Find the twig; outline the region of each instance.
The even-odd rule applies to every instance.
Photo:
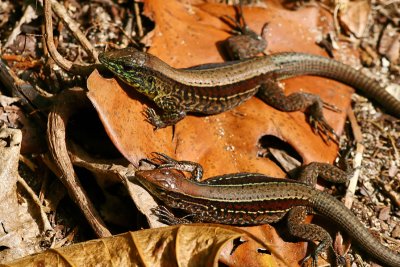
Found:
[[[67,13],[67,12],[64,7],[55,0],[50,0],[51,2],[51,6],[54,12],[64,23],[78,41],[82,46],[85,51],[93,58],[95,59],[96,63],[98,63],[98,54],[96,50],[92,45],[83,32],[79,29],[79,25],[72,19],[71,19]]]
[[[73,239],[78,231],[78,227],[74,227],[74,229],[64,238],[60,240],[56,243],[54,242],[51,248],[60,248],[65,245],[70,243],[74,240]]]
[[[115,179],[123,184],[127,189],[131,198],[141,213],[145,215],[151,228],[155,228],[165,226],[165,224],[161,223],[158,217],[151,211],[158,206],[153,197],[142,187],[136,183],[128,180],[127,176],[134,176],[135,169],[132,165],[126,166],[127,162],[104,160],[94,159],[76,144],[71,141],[68,144],[71,161],[77,166],[85,168],[95,174],[98,174],[103,176],[107,175],[108,180]]]
[[[31,114],[35,121],[43,129],[45,129],[45,116],[40,112],[34,112],[41,108],[46,108],[51,99],[51,96],[42,94],[38,89],[38,87],[33,87],[28,83],[22,80],[8,67],[0,59],[0,82],[4,85],[3,87],[7,92],[11,96],[20,98],[22,104],[24,108],[27,113]]]
[[[7,41],[3,47],[3,50],[12,44],[16,38],[21,32],[21,26],[26,23],[27,24],[38,17],[35,10],[34,9],[31,5],[28,5],[25,10],[23,15],[16,26],[13,30],[11,34],[9,36]]]
[[[399,152],[396,146],[395,141],[392,135],[386,131],[385,130],[383,127],[374,121],[370,121],[371,125],[375,126],[381,133],[383,135],[387,138],[388,138],[393,149],[394,153],[395,160],[398,164],[400,160]]]
[[[60,94],[58,100],[49,114],[48,119],[48,124],[47,135],[50,153],[61,173],[60,179],[66,188],[70,196],[73,200],[80,208],[86,218],[97,236],[100,237],[112,236],[96,210],[93,204],[87,196],[73,168],[70,158],[69,159],[65,138],[68,119],[72,114],[75,111],[87,105],[86,98],[83,90],[79,88],[69,90],[64,91]]]
[[[39,199],[35,193],[31,188],[26,182],[25,180],[18,175],[17,180],[20,185],[24,188],[31,197],[35,204],[38,206],[43,225],[43,232],[52,234],[53,232],[54,234],[54,230],[51,225],[48,219],[46,214],[45,209],[41,203]]]
[[[395,160],[399,165],[400,163],[400,157],[399,152],[397,148],[396,143],[393,137],[390,133],[387,133],[387,136],[390,141],[390,143],[393,149],[394,153]]]
[[[360,173],[360,168],[363,156],[364,147],[362,143],[363,142],[362,133],[355,117],[353,110],[350,107],[347,111],[347,115],[351,125],[356,143],[356,153],[354,157],[353,164],[354,172],[353,176],[349,179],[349,183],[346,192],[344,200],[344,204],[347,208],[351,209],[352,204],[354,199],[355,191],[357,186],[358,180]],[[335,239],[335,244],[338,244],[338,248],[339,246],[342,254],[343,250],[341,245],[342,241],[342,237],[339,233]],[[347,249],[351,248],[349,246]]]
[[[143,31],[142,22],[141,17],[139,11],[139,6],[137,2],[135,0],[134,5],[134,9],[136,20],[138,30],[138,34],[139,38],[143,37],[144,32]]]
[[[389,1],[387,3],[383,3],[383,7],[384,5],[385,7],[392,4],[400,3],[400,0],[393,0]]]
[[[65,186],[61,184],[62,185],[56,186],[52,186],[52,192],[47,194],[46,197],[45,202],[46,200],[46,206],[52,211],[56,211],[59,203],[60,203],[61,199],[65,197],[67,193]],[[40,157],[42,161],[46,166],[56,177],[60,177],[62,176],[62,172],[61,171],[49,154],[50,153],[45,153],[47,154],[41,154]],[[49,217],[52,222],[55,218],[54,217],[55,213],[51,213]]]
[[[356,143],[356,153],[354,157],[353,166],[355,170],[353,176],[350,180],[346,193],[345,198],[345,207],[351,208],[353,201],[353,199],[357,185],[360,173],[360,169],[363,156],[364,149],[362,133],[355,117],[353,110],[350,107],[347,113],[353,132]]]
[[[121,44],[123,47],[127,47],[132,38],[130,38],[131,34],[132,34],[133,18],[132,16],[128,16],[127,21],[125,28],[119,27],[120,29],[123,33],[122,40],[121,39]]]
[[[25,156],[21,154],[19,156],[19,161],[23,162],[32,172],[36,172],[34,171],[38,168],[36,164],[34,163],[29,159]]]
[[[44,173],[42,177],[43,177],[40,190],[39,192],[39,196],[38,196],[41,203],[43,203],[44,197],[45,197],[45,193],[47,189],[47,186],[49,178],[49,172],[47,168],[44,168]]]
[[[336,35],[339,36],[340,34],[340,29],[338,17],[338,13],[340,9],[340,4],[337,4],[334,9],[333,16],[334,27],[336,32]]]
[[[45,32],[45,38],[48,51],[53,59],[60,67],[66,71],[76,74],[83,75],[89,75],[94,69],[96,65],[77,64],[63,58],[63,56],[58,52],[54,43],[53,34],[52,11],[51,0],[44,0],[44,10]]]
[[[389,182],[390,183],[385,182],[381,179],[378,176],[375,180],[379,187],[382,189],[383,193],[389,197],[394,205],[398,208],[400,207],[400,197],[398,193],[393,190],[393,181]]]

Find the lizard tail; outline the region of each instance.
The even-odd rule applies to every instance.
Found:
[[[357,70],[352,67],[335,60],[326,57],[315,55],[300,53],[278,53],[280,54],[271,55],[270,58],[273,62],[282,68],[277,73],[277,79],[283,79],[301,75],[314,75],[329,78],[344,83],[357,89],[358,92],[374,101],[376,101],[389,113],[400,119],[400,101],[386,91],[384,87],[380,85],[378,81]]]
[[[388,266],[396,267],[400,267],[400,254],[393,251],[380,243],[362,224],[349,209],[348,209],[339,201],[333,197],[323,192],[316,191],[312,203],[312,207],[319,213],[326,216],[332,220],[348,233],[351,233],[352,238],[371,256]]]

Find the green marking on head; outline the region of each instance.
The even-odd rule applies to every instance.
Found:
[[[98,56],[101,63],[111,71],[121,80],[147,96],[152,99],[156,96],[156,92],[154,89],[154,79],[149,75],[145,65],[147,58],[146,54],[133,49],[121,49],[123,50],[118,50],[102,53]]]

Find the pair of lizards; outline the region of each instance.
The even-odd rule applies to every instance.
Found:
[[[334,60],[319,56],[300,53],[282,53],[262,57],[258,57],[225,63],[209,64],[187,69],[175,69],[156,57],[130,48],[102,53],[98,59],[120,79],[153,101],[162,113],[158,114],[155,110],[150,108],[146,109],[147,119],[157,128],[162,128],[176,123],[185,117],[188,112],[207,114],[217,114],[233,108],[255,95],[270,105],[284,111],[308,109],[313,128],[321,130],[326,134],[335,134],[322,115],[322,107],[334,108],[315,95],[306,93],[296,93],[286,97],[276,81],[300,75],[315,75],[333,79],[354,87],[366,96],[378,102],[392,115],[400,118],[400,102],[384,90],[377,81],[344,64]],[[162,154],[158,154],[158,160],[162,164],[152,171],[138,171],[135,175],[139,182],[168,206],[185,210],[197,221],[244,225],[268,223],[279,221],[287,214],[289,232],[294,236],[310,241],[316,240],[320,241],[314,253],[310,254],[316,264],[316,258],[321,251],[328,248],[332,249],[332,241],[328,233],[319,226],[302,223],[309,208],[331,219],[341,227],[367,252],[376,259],[389,266],[400,266],[400,255],[381,245],[343,204],[327,194],[314,189],[316,176],[321,175],[332,182],[345,182],[347,175],[328,164],[315,163],[307,167],[299,181],[271,178],[261,174],[247,173],[230,174],[211,178],[200,184],[201,166],[190,162],[178,162]],[[194,172],[195,181],[188,180],[170,169],[175,169]]]

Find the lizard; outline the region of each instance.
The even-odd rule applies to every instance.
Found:
[[[314,187],[318,176],[335,183],[344,183],[351,174],[351,171],[346,172],[330,164],[314,162],[304,166],[298,180],[274,178],[258,173],[235,173],[212,177],[200,182],[203,171],[201,165],[188,161],[177,161],[161,153],[155,153],[156,158],[150,161],[157,167],[151,170],[138,170],[132,179],[138,182],[165,205],[169,207],[183,210],[189,215],[176,220],[161,210],[156,210],[156,214],[164,221],[171,223],[187,223],[189,218],[194,222],[206,222],[237,225],[255,225],[278,222],[286,216],[289,233],[295,237],[310,241],[318,240],[319,242],[314,251],[307,255],[303,261],[312,258],[314,264],[317,264],[317,256],[323,251],[328,249],[335,254],[337,261],[341,258],[333,251],[331,238],[326,230],[316,224],[305,224],[304,220],[307,213],[316,213],[327,217],[345,231],[369,255],[385,265],[396,267],[400,266],[400,255],[381,244],[363,225],[344,204],[325,192],[317,190]],[[191,176],[188,180],[183,173],[175,170],[190,172]]]
[[[321,56],[303,53],[286,52],[234,61],[221,63],[208,64],[190,68],[182,69],[173,68],[162,60],[148,53],[139,51],[133,48],[127,48],[101,53],[99,57],[100,62],[121,80],[152,100],[160,110],[161,114],[150,108],[145,109],[146,119],[157,129],[173,125],[185,117],[188,112],[207,114],[217,114],[234,108],[255,95],[271,106],[284,111],[294,111],[307,109],[310,115],[310,121],[315,131],[319,129],[326,134],[335,133],[324,117],[322,111],[323,107],[334,109],[335,107],[322,101],[318,95],[300,92],[285,96],[277,81],[301,75],[313,75],[330,78],[354,87],[364,95],[380,103],[386,111],[399,118],[400,114],[400,101],[389,93],[374,79],[349,66],[338,61]]]

